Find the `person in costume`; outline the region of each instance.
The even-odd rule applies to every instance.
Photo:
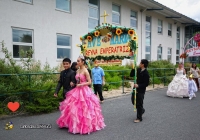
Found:
[[[178,68],[176,70],[176,74],[170,84],[168,85],[167,96],[174,97],[179,97],[181,98],[190,96],[188,94],[188,79],[186,77],[186,73],[182,63],[179,63]]]
[[[144,96],[146,91],[146,87],[149,85],[149,81],[150,77],[148,72],[146,68],[148,67],[148,60],[144,59],[142,59],[140,63],[139,68],[137,70],[137,83],[134,83],[134,88],[136,88],[136,101],[137,115],[137,119],[134,120],[135,123],[141,122],[143,120],[142,118],[143,113],[144,115],[145,109],[143,108],[143,104]],[[130,73],[130,77],[134,77],[135,75],[135,69],[132,69]],[[135,91],[133,95],[132,93],[131,101],[132,99],[132,103],[134,106],[134,99],[135,101],[134,97]]]
[[[63,61],[63,66],[65,70],[61,71],[60,76],[56,89],[54,93],[54,96],[57,97],[59,92],[62,86],[63,88],[63,98],[65,99],[66,96],[65,95],[67,92],[74,88],[74,86],[73,86],[69,83],[74,83],[75,85],[76,81],[75,76],[75,72],[70,68],[71,62],[72,61],[68,58],[64,58]]]
[[[70,133],[77,134],[75,133],[84,134],[88,134],[95,131],[103,129],[105,126],[104,119],[103,117],[101,108],[98,97],[93,93],[91,88],[87,86],[91,84],[91,79],[88,71],[85,67],[85,62],[84,56],[81,55],[77,60],[77,64],[79,65],[79,69],[78,69],[75,77],[77,82],[76,87],[70,91],[66,94],[66,99],[62,102],[60,103],[60,107],[59,107],[61,114],[57,121],[56,121],[59,127],[61,128],[66,127]]]
[[[98,61],[96,59],[94,63],[95,65],[94,69],[93,67],[92,70],[92,78],[94,90],[94,91],[97,96],[97,92],[98,93],[101,103],[103,103],[104,99],[102,92],[102,86],[105,85],[105,74],[103,69],[98,65]]]
[[[196,93],[198,91],[195,81],[194,82],[193,77],[192,73],[189,77],[188,84],[188,89],[189,97],[190,101],[193,97],[196,97],[195,91]]]
[[[198,80],[199,76],[199,72],[200,72],[198,67],[197,67],[195,63],[192,63],[192,65],[190,69],[190,74],[194,75],[193,76],[193,80],[194,79],[199,90],[200,87],[199,86],[199,81]]]

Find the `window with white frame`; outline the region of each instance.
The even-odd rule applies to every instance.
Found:
[[[147,16],[146,17],[146,22],[145,35],[146,39],[145,40],[146,44],[145,42],[145,59],[149,60],[150,62],[151,58],[151,17]]]
[[[57,59],[62,59],[66,57],[70,58],[71,56],[71,35],[69,35],[57,34]]]
[[[13,48],[13,58],[21,58],[22,56],[20,54],[21,51],[24,51],[25,52],[33,48],[33,30],[25,29],[16,28],[12,28]]]
[[[131,10],[130,21],[130,26],[134,28],[137,28],[137,12]]]
[[[160,46],[158,46],[157,55],[157,60],[162,60],[162,47]]]
[[[120,6],[113,4],[112,5],[112,23],[119,24],[120,24]]]
[[[162,34],[162,20],[159,20],[158,18],[158,33],[161,34]]]
[[[97,27],[99,23],[99,5],[98,7],[99,3],[98,5],[99,1],[98,3],[99,0],[89,0],[89,11],[88,24],[88,28],[89,32],[95,29],[96,25]]]
[[[172,24],[168,23],[168,36],[172,36]]]
[[[177,27],[177,35],[176,39],[177,37],[176,42],[176,63],[179,63],[180,47],[180,27]]]
[[[26,3],[32,4],[33,0],[16,0],[14,1],[18,1]]]
[[[71,0],[56,0],[56,9],[59,10],[67,12],[70,12],[71,8],[70,9],[71,5]]]
[[[172,55],[172,48],[168,48],[168,52],[167,57],[169,62],[170,61],[171,63]]]

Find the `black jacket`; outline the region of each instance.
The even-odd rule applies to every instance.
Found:
[[[135,84],[138,84],[137,92],[140,93],[145,93],[146,89],[146,88],[149,84],[149,77],[150,79],[148,71],[146,69],[142,71],[141,72],[141,68],[138,68],[137,71],[137,78],[136,82],[138,82]],[[135,76],[135,69],[132,69],[130,74],[130,78],[131,77]]]
[[[75,87],[71,87],[70,84],[70,82],[76,83],[76,81],[75,77],[76,73],[72,70],[71,69],[70,67],[69,69],[61,71],[60,76],[60,78],[57,85],[55,92],[55,93],[59,94],[58,93],[63,85],[63,94],[64,94],[74,88]]]

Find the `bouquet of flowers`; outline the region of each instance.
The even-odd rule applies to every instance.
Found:
[[[197,32],[194,36],[194,41],[196,41],[197,42],[199,47],[200,47],[200,32]]]
[[[185,52],[181,54],[180,57],[180,58],[184,58],[184,59],[189,55]]]

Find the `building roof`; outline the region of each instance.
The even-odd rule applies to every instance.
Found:
[[[200,22],[197,21],[191,18],[176,11],[159,3],[154,0],[127,0],[138,5],[141,7],[141,11],[145,11],[148,12],[153,11],[158,13],[166,17],[166,18],[170,18],[174,20],[174,23],[179,22],[182,24],[187,25],[200,25]]]

